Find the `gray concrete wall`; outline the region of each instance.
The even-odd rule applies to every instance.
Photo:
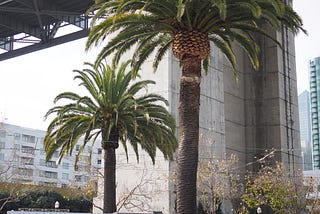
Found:
[[[282,43],[283,49],[282,49],[269,39],[261,36],[256,38],[261,48],[260,61],[260,67],[259,71],[253,71],[247,57],[239,50],[237,51],[238,61],[238,67],[240,71],[239,82],[235,83],[234,79],[227,66],[224,73],[225,116],[226,124],[226,147],[228,153],[237,153],[247,165],[249,170],[256,170],[258,164],[250,164],[256,162],[258,157],[262,157],[269,151],[273,149],[276,151],[274,160],[280,161],[294,171],[301,167],[301,154],[299,134],[298,108],[297,93],[297,84],[295,66],[294,43],[293,34],[286,29],[280,32],[276,32],[266,29]]]
[[[301,168],[301,154],[299,134],[297,84],[295,67],[294,44],[293,34],[285,29],[281,32],[276,32],[266,29],[282,43],[283,50],[271,40],[261,36],[256,38],[261,48],[259,71],[254,71],[246,55],[241,49],[235,48],[237,59],[237,67],[239,71],[239,81],[236,81],[230,66],[219,51],[212,47],[210,67],[208,74],[202,76],[201,85],[200,128],[200,159],[220,155],[220,158],[225,158],[234,153],[239,159],[239,171],[244,175],[247,170],[258,171],[257,159],[274,150],[276,157],[269,159],[273,164],[275,160],[281,162],[293,172]],[[169,85],[171,110],[178,120],[179,79],[181,74],[179,64],[173,57],[169,57],[169,78],[171,78]],[[175,199],[173,184],[170,193],[170,213],[174,213]],[[171,163],[171,170],[174,169],[174,163]]]

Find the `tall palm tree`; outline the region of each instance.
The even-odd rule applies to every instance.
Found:
[[[94,68],[92,64],[86,63],[89,67],[81,71],[75,70],[76,74],[75,79],[80,80],[80,85],[85,87],[90,96],[81,96],[72,92],[65,92],[60,94],[55,98],[55,102],[62,100],[70,101],[67,104],[55,106],[48,111],[46,116],[54,114],[54,118],[48,127],[44,141],[44,145],[47,161],[51,158],[55,151],[60,150],[59,155],[58,162],[60,162],[62,157],[67,154],[71,155],[80,137],[84,139],[76,158],[76,164],[79,157],[85,146],[90,142],[94,143],[97,139],[101,137],[101,145],[104,151],[104,194],[103,213],[112,213],[116,211],[116,155],[115,151],[118,147],[120,141],[127,155],[127,144],[129,143],[133,148],[138,159],[139,146],[148,153],[154,164],[157,148],[161,151],[166,159],[172,159],[174,151],[177,147],[177,141],[174,134],[175,126],[175,121],[163,104],[168,105],[168,102],[162,96],[155,94],[142,94],[141,90],[146,88],[149,84],[153,84],[156,82],[148,80],[132,83],[132,71],[126,73],[126,68],[130,61],[121,64],[116,72],[117,68],[100,63],[98,67]]]
[[[232,45],[237,44],[246,52],[254,68],[258,70],[259,64],[258,59],[259,47],[252,36],[255,32],[273,39],[261,26],[261,22],[273,29],[278,29],[283,25],[295,32],[302,30],[302,21],[292,8],[279,0],[96,0],[96,4],[91,9],[95,14],[92,21],[91,30],[87,42],[87,49],[94,45],[99,46],[108,35],[108,40],[98,56],[97,62],[112,54],[114,64],[118,61],[122,55],[128,51],[133,50],[132,64],[133,70],[137,72],[140,67],[150,56],[154,56],[153,65],[155,70],[167,51],[172,49],[173,55],[179,60],[182,67],[182,75],[180,80],[179,127],[179,144],[177,166],[178,174],[177,181],[177,210],[179,214],[188,213],[192,214],[196,213],[196,180],[198,156],[199,124],[200,86],[201,72],[202,66],[207,73],[210,55],[210,47],[212,43],[223,53],[233,68],[235,76],[237,77],[236,60]]]

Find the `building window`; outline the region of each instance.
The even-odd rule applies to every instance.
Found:
[[[32,158],[25,157],[21,157],[21,159],[20,163],[23,165],[34,165],[34,159]]]
[[[55,161],[50,161],[46,162],[44,159],[40,159],[40,166],[43,166],[53,168],[57,168],[58,166]]]
[[[20,168],[18,170],[18,174],[21,175],[31,177],[33,176],[33,170],[32,169]]]
[[[57,172],[45,171],[40,171],[39,174],[40,177],[50,178],[57,179],[57,175],[58,173]]]
[[[80,145],[76,145],[76,151],[79,151],[80,149]]]
[[[68,180],[69,178],[69,174],[67,173],[62,173],[62,179],[64,180]]]
[[[6,131],[4,130],[0,130],[0,136],[1,138],[5,138],[6,136]]]
[[[22,141],[24,142],[31,143],[35,143],[35,136],[33,136],[22,134]]]
[[[98,159],[97,161],[97,165],[98,163],[100,166],[101,162],[101,159]]]
[[[55,151],[53,155],[53,157],[58,158],[59,156],[59,152],[57,151]]]
[[[0,161],[3,161],[4,159],[4,153],[0,153]]]
[[[63,162],[62,164],[62,168],[65,169],[69,169],[69,163]]]
[[[54,158],[58,158],[59,156],[59,152],[57,151],[55,151],[52,156]],[[44,149],[40,149],[40,153],[41,155],[45,155],[46,153]]]
[[[19,133],[14,133],[14,140],[19,141],[20,141],[21,137],[21,134]]]
[[[23,153],[27,153],[28,154],[34,155],[34,148],[32,147],[26,146],[22,146],[21,149],[22,154]]]
[[[45,166],[46,164],[44,159],[40,159],[40,166]]]
[[[98,148],[98,154],[102,154],[102,149],[100,148]]]
[[[46,161],[46,166],[52,168],[57,168],[58,167],[55,161],[48,161],[47,163]]]
[[[20,145],[18,144],[14,144],[14,150],[16,151],[20,151]]]
[[[1,141],[0,142],[0,149],[4,149],[5,147],[5,142]]]

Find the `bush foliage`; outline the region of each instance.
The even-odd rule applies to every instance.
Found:
[[[3,214],[10,210],[17,210],[20,208],[32,208],[49,209],[53,209],[56,201],[59,201],[61,209],[68,209],[72,212],[92,212],[92,195],[88,195],[83,191],[78,189],[70,188],[60,188],[40,186],[28,185],[17,184],[9,183],[0,183],[0,213]]]

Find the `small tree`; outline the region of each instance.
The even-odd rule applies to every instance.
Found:
[[[306,206],[310,213],[313,214],[320,214],[320,199],[319,201],[320,195],[320,188],[319,190],[320,184],[320,179],[319,177],[307,176],[308,177],[304,177],[303,181],[306,192]]]
[[[222,200],[230,200],[234,198],[240,197],[242,192],[243,188],[240,175],[239,176],[237,166],[238,158],[234,155],[229,155],[231,156],[225,159],[221,159],[214,157],[208,160],[203,159],[199,162],[198,177],[198,196],[201,203],[203,207],[207,213],[215,213],[219,210]]]
[[[139,212],[144,212],[152,210],[152,199],[153,195],[151,191],[152,191],[152,187],[154,183],[152,176],[153,174],[148,173],[148,172],[146,164],[144,164],[144,166],[141,170],[140,180],[139,178],[133,187],[126,187],[118,199],[117,206],[120,212],[123,208],[127,211],[132,211],[139,210]],[[134,170],[139,170],[138,168]]]
[[[0,196],[0,213],[5,213],[6,210],[11,210],[12,208],[12,204],[20,201],[27,196],[28,191],[32,190],[33,188],[33,186],[28,185],[24,185],[14,182],[9,183],[3,182],[1,182],[0,185],[0,191],[1,189]]]
[[[280,164],[278,164],[274,167],[266,166],[261,168],[261,170],[254,176],[247,176],[247,180],[245,192],[242,196],[242,205],[240,213],[249,213],[249,211],[254,210],[259,206],[271,208],[274,212],[278,214],[292,213],[299,213],[300,208],[305,208],[305,192],[300,182],[302,179],[301,174],[292,175],[286,171],[286,169]]]

